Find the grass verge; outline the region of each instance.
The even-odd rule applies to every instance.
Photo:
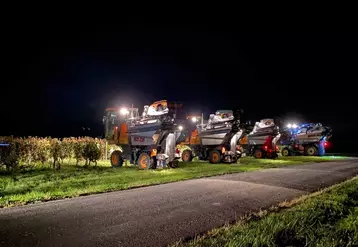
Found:
[[[181,163],[179,168],[175,169],[153,170],[141,170],[133,166],[117,168],[111,168],[109,163],[103,163],[96,167],[77,167],[73,165],[63,165],[60,171],[45,168],[32,170],[26,172],[0,175],[0,207],[8,207],[41,201],[45,201],[78,196],[125,189],[171,182],[203,177],[256,170],[269,168],[280,167],[306,162],[321,162],[344,159],[341,157],[283,157],[275,160],[265,159],[256,159],[249,157],[241,159],[238,164],[211,164],[203,162]]]
[[[273,208],[254,214],[239,219],[236,224],[213,230],[206,235],[197,238],[188,242],[180,242],[176,243],[171,247],[188,246],[194,247],[199,246],[250,246],[254,247],[263,246],[267,247],[276,246],[320,246],[324,247],[337,246],[358,246],[358,176],[350,180],[315,193],[301,197],[290,202],[284,202]]]

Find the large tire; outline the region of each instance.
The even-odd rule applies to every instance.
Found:
[[[193,158],[193,156],[192,151],[187,149],[188,150],[184,150],[182,153],[181,157],[183,161],[183,162],[188,163],[186,162],[191,162]]]
[[[209,162],[213,164],[217,164],[221,162],[221,155],[219,151],[218,150],[214,150],[210,152],[209,157]]]
[[[236,156],[236,162],[240,159],[242,158],[242,153],[238,154]]]
[[[117,167],[121,167],[123,165],[124,161],[123,156],[121,151],[117,150],[116,149],[113,153],[112,151],[110,162],[111,160],[111,166],[116,168]]]
[[[173,168],[177,168],[179,166],[179,162],[176,158],[176,160],[172,160],[174,161],[168,163],[168,167]]]
[[[290,156],[290,152],[288,148],[286,147],[281,150],[281,155],[284,156]]]
[[[264,155],[263,150],[258,148],[259,149],[255,149],[254,153],[254,157],[257,159],[259,159],[263,158]]]
[[[270,159],[274,159],[278,158],[278,154],[275,152],[271,152],[269,156]]]
[[[306,156],[317,156],[318,154],[318,150],[315,146],[311,145],[307,146],[306,145],[304,152]]]
[[[145,169],[150,169],[151,167],[151,157],[146,153],[141,153],[138,158],[137,163],[137,165],[140,167],[138,168]]]

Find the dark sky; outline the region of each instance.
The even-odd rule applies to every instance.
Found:
[[[8,27],[3,31],[5,43],[2,47],[2,81],[1,134],[67,136],[84,134],[80,131],[82,126],[91,127],[91,135],[102,135],[102,115],[105,107],[125,103],[133,103],[141,108],[152,101],[164,98],[184,102],[187,111],[203,111],[208,114],[219,108],[243,108],[249,118],[256,119],[275,116],[287,116],[326,123],[332,126],[337,137],[353,141],[349,136],[358,136],[353,127],[357,127],[355,114],[357,73],[357,45],[358,41],[356,33],[296,33],[292,32],[272,33],[246,33],[206,29],[202,31],[186,29],[165,28],[160,25],[133,25],[129,22],[109,31],[108,28],[92,25],[61,24],[53,25],[50,29],[45,25],[25,23],[17,27]]]

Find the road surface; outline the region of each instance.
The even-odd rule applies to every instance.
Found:
[[[250,211],[256,211],[262,208],[305,194],[347,179],[358,174],[358,159],[353,159],[348,161],[308,164],[250,172],[205,178],[136,189],[88,196],[36,204],[14,208],[0,209],[0,246],[107,246],[163,246],[176,241],[183,237],[191,237],[232,221]]]

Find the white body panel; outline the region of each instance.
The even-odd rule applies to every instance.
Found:
[[[173,133],[169,133],[166,139],[165,152],[165,154],[168,155],[168,160],[169,162],[173,161],[175,157],[176,143],[175,135]]]
[[[241,137],[243,133],[243,130],[240,129],[239,132],[234,135],[230,141],[230,151],[235,152],[236,152],[236,149],[238,141]]]
[[[200,135],[200,138],[202,145],[220,145],[222,142],[225,136],[228,132],[221,132],[223,133],[212,134],[208,133],[208,134],[203,133],[205,134]]]
[[[130,140],[132,145],[137,145],[141,146],[146,145],[150,145],[155,144],[153,138],[154,134],[157,132],[160,127],[161,123],[159,121],[155,120],[154,121],[154,122],[143,124],[138,123],[137,125],[131,126],[129,127],[128,132]]]
[[[248,141],[250,145],[262,145],[264,144],[266,140],[270,135],[264,135],[260,136],[248,136]]]
[[[274,138],[273,138],[272,142],[273,146],[276,146],[278,141],[279,141],[279,140],[281,136],[281,134],[279,134]]]
[[[307,130],[309,131],[302,130],[302,132],[295,135],[295,139],[300,143],[314,142],[318,142],[321,140],[322,136],[323,129],[317,129],[315,130]]]
[[[168,113],[169,111],[169,109],[168,108],[158,111],[152,106],[151,105],[148,109],[147,114],[147,116],[160,116]]]

